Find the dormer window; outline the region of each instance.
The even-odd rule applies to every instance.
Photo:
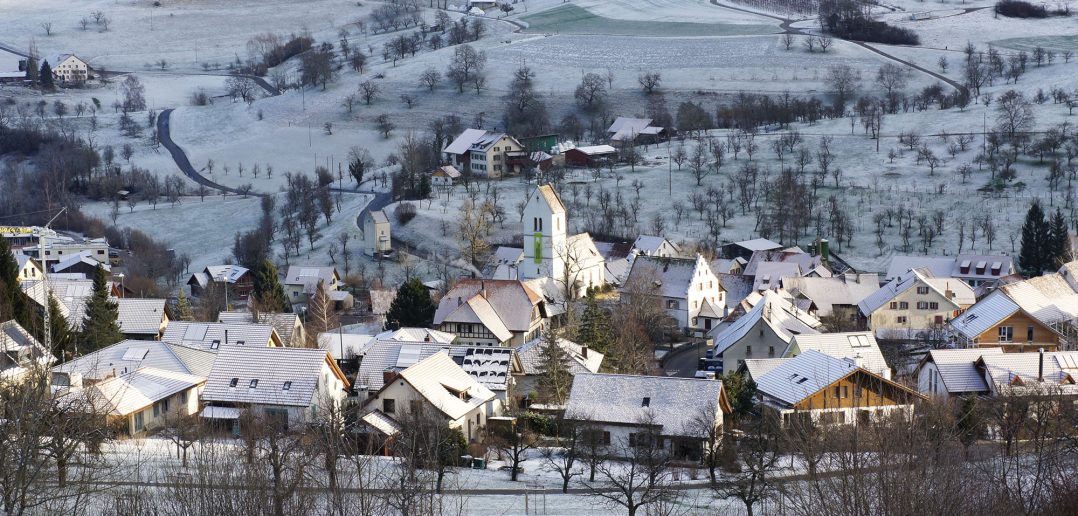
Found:
[[[210,348],[213,349],[218,349],[220,345],[220,340],[213,340],[211,343]]]
[[[230,382],[230,388],[235,388],[238,384],[238,378],[232,378]]]
[[[249,384],[249,388],[252,389],[256,388],[258,384],[258,379],[252,379]]]
[[[650,406],[651,398],[649,397],[643,397],[641,407],[648,407]]]
[[[245,344],[245,342],[244,340],[240,340],[236,342],[236,344],[241,346]]]
[[[288,391],[291,389],[292,383],[291,381],[286,381],[283,383],[282,390],[284,391]]]

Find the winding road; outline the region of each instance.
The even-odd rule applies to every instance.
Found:
[[[157,119],[157,128],[158,138],[162,145],[168,150],[177,166],[186,176],[197,183],[222,192],[244,195],[246,193],[236,188],[221,185],[205,177],[195,170],[185,152],[171,138],[170,118],[174,108],[169,108],[161,112]],[[245,195],[265,196],[265,194],[254,192],[249,192]]]

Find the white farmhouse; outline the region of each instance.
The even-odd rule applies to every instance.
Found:
[[[727,315],[726,299],[718,278],[711,270],[709,262],[698,255],[695,259],[677,258],[663,258],[642,255],[633,260],[632,267],[622,290],[625,295],[643,295],[659,297],[667,313],[677,321],[678,327],[690,331],[706,332],[717,326],[719,321]]]
[[[90,68],[87,63],[73,54],[67,53],[51,57],[48,61],[52,70],[53,76],[55,81],[65,84],[77,84],[85,82],[89,77]]]

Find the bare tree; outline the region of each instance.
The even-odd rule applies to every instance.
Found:
[[[660,72],[647,72],[642,74],[638,78],[638,82],[647,94],[653,93],[655,89],[659,87],[662,80]]]
[[[661,444],[662,440],[655,424],[649,422],[654,418],[645,418],[640,424],[638,432],[630,435],[628,439],[620,439],[610,447],[610,452],[615,456],[620,457],[622,461],[601,461],[596,469],[604,482],[597,484],[590,481],[582,482],[589,490],[589,494],[603,501],[606,506],[624,508],[629,516],[635,516],[641,509],[671,498],[675,494],[671,488],[669,466],[670,457]]]

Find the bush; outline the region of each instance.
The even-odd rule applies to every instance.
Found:
[[[409,202],[401,202],[394,210],[394,216],[401,225],[405,225],[413,219],[414,219],[417,213],[415,205]]]
[[[192,93],[190,99],[191,105],[196,106],[205,106],[211,103],[210,98],[208,94],[203,88],[199,88],[199,89]]]
[[[1037,6],[1021,0],[1001,0],[995,4],[994,10],[996,14],[1008,17],[1023,18],[1046,18],[1049,14],[1045,7],[1041,6]]]

